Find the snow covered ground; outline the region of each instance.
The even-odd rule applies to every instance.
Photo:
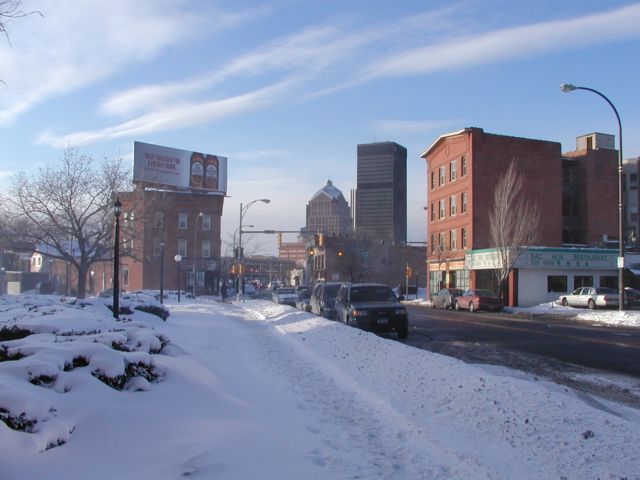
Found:
[[[640,479],[640,411],[580,393],[566,387],[520,375],[506,369],[480,367],[418,349],[261,299],[232,304],[202,299],[167,302],[172,314],[166,321],[138,310],[116,322],[100,298],[73,303],[51,296],[0,297],[0,329],[17,337],[0,343],[0,479],[227,479]],[[596,312],[583,312],[604,321],[640,325],[640,313]]]

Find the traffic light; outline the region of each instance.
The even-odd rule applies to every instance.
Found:
[[[307,254],[309,257],[313,257],[315,253],[313,248],[308,248],[307,253]]]
[[[344,256],[344,251],[341,249],[340,248],[337,252],[338,257],[340,257]]]

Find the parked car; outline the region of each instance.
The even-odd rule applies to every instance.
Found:
[[[297,296],[295,291],[293,288],[281,287],[275,290],[273,298],[276,303],[289,305],[294,307],[296,302]]]
[[[455,298],[454,305],[455,310],[467,309],[471,312],[482,310],[499,312],[503,310],[504,306],[502,301],[493,291],[486,289],[471,289],[464,292],[462,295]]]
[[[625,287],[625,303],[627,307],[640,306],[640,290],[628,287]]]
[[[618,291],[607,287],[579,287],[570,294],[564,294],[559,297],[559,301],[563,306],[582,307],[586,307],[591,309],[613,307],[619,307],[619,296]]]
[[[439,292],[434,295],[432,299],[432,308],[442,308],[446,309],[450,308],[454,308],[456,298],[464,294],[464,292],[462,289],[454,288],[442,288]]]
[[[383,332],[395,331],[400,339],[406,339],[408,335],[408,317],[406,309],[399,301],[391,287],[382,284],[364,283],[343,284],[336,297],[335,304],[336,320],[355,327],[370,331]]]
[[[296,308],[300,309],[306,312],[311,312],[311,307],[310,303],[311,291],[309,288],[298,288],[297,291]]]
[[[248,298],[256,298],[258,294],[257,290],[256,289],[253,284],[249,283],[246,283],[244,287],[244,295]]]
[[[315,285],[310,298],[311,312],[329,319],[335,319],[335,311],[334,304],[336,296],[342,283],[336,282],[321,282]]]

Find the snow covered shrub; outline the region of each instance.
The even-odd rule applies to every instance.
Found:
[[[89,365],[89,360],[83,356],[75,356],[72,361],[73,362],[67,363],[65,363],[64,367],[64,371],[67,372],[75,369],[76,368],[84,367]]]
[[[0,345],[0,362],[6,361],[18,360],[26,356],[19,351],[21,350],[16,350],[12,352],[9,352],[8,347],[4,345]]]
[[[159,317],[165,321],[169,316],[169,311],[164,306],[160,305],[140,305],[135,307],[135,311],[136,310],[148,313],[155,315]]]
[[[9,327],[3,326],[0,330],[0,341],[4,341],[21,339],[26,337],[34,333],[29,330],[13,325],[15,326]]]
[[[117,390],[124,390],[131,379],[144,378],[147,382],[152,383],[159,381],[163,374],[152,364],[140,361],[138,362],[131,362],[126,365],[124,374],[111,377],[106,375],[99,371],[92,372],[92,375],[107,385]]]
[[[25,432],[30,433],[37,422],[38,421],[34,419],[28,418],[24,412],[17,416],[16,415],[1,407],[0,408],[0,420],[4,422],[11,429]]]

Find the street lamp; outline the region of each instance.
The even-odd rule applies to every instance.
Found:
[[[164,240],[161,240],[160,243],[161,254],[160,257],[160,303],[163,304],[163,299],[164,293],[163,289],[164,285],[163,281],[164,277],[164,250],[165,244]]]
[[[612,102],[602,93],[592,88],[576,86],[571,84],[563,84],[559,87],[563,92],[568,93],[575,90],[585,90],[594,93],[604,99],[612,109],[616,117],[618,123],[619,137],[618,164],[618,224],[619,250],[617,262],[618,270],[619,306],[620,311],[624,311],[624,253],[623,230],[624,217],[623,216],[623,167],[622,134],[622,127],[620,117],[617,110]]]
[[[95,272],[96,271],[92,270],[90,272],[90,285],[91,295],[94,295],[94,282]]]
[[[180,254],[176,254],[174,258],[177,264],[177,276],[178,296],[178,303],[180,303],[180,262],[182,261],[182,257]]]
[[[243,218],[250,206],[258,202],[261,202],[266,204],[270,204],[270,199],[262,198],[264,199],[257,199],[250,202],[245,206],[240,202],[240,212],[238,234],[239,232],[238,245],[238,257],[239,267],[238,286],[239,298],[242,298],[243,293],[242,282],[242,263],[243,259],[242,244],[242,236]]]
[[[114,254],[113,279],[113,316],[115,319],[119,319],[119,225],[120,227],[119,220],[122,210],[122,205],[118,198],[117,198],[113,206],[114,208],[115,223]]]
[[[203,212],[199,212],[194,223],[194,237],[193,260],[193,286],[192,291],[194,300],[196,297],[196,247],[197,225],[198,220],[204,216]]]

